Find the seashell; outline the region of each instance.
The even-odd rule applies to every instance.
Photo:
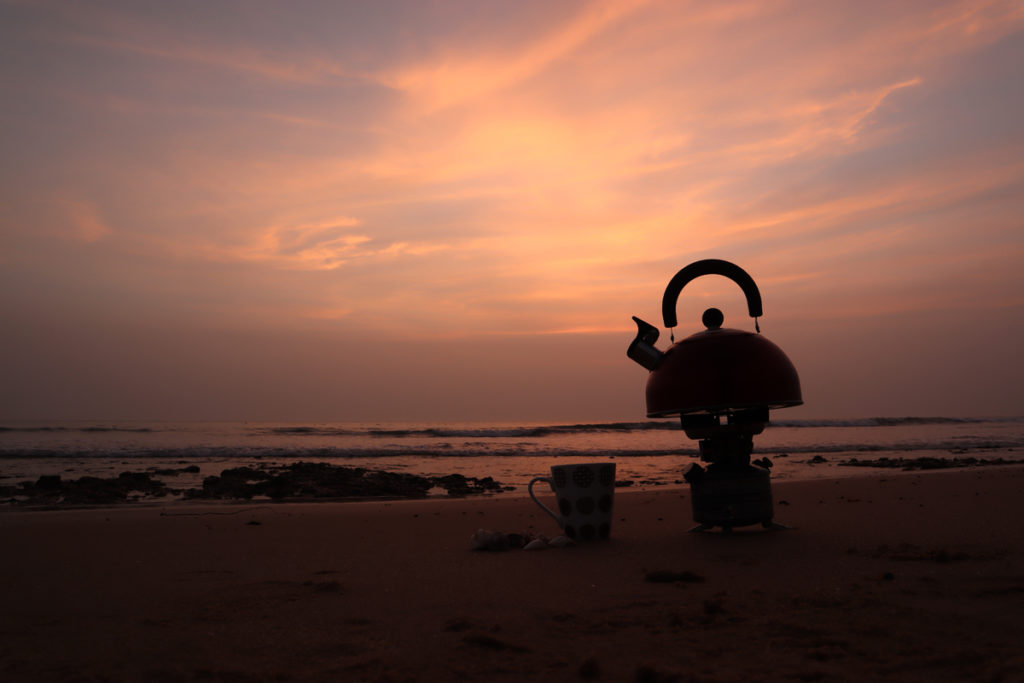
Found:
[[[548,544],[553,547],[563,547],[568,546],[574,544],[573,540],[567,536],[562,535],[552,539]]]
[[[538,538],[526,544],[523,548],[524,551],[542,550],[547,548],[547,544],[543,539]]]

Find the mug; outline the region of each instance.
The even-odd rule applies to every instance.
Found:
[[[605,539],[609,538],[615,479],[615,463],[587,463],[551,466],[551,477],[535,477],[528,483],[528,492],[533,501],[552,517],[569,538],[580,541]],[[547,482],[556,496],[560,515],[556,514],[535,497],[532,486],[539,481]]]

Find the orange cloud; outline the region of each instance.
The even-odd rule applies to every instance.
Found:
[[[379,77],[382,82],[406,93],[414,99],[417,114],[426,114],[482,98],[521,83],[585,44],[591,39],[645,4],[646,0],[602,0],[584,5],[583,10],[564,25],[558,26],[530,43],[502,53],[489,55],[448,54],[433,62],[410,65]]]
[[[280,269],[304,271],[334,270],[351,263],[382,262],[404,256],[419,257],[455,248],[453,245],[431,242],[394,241],[382,246],[373,246],[374,238],[353,230],[362,224],[358,219],[344,216],[336,219],[310,223],[280,224],[253,230],[243,230],[231,238],[227,236],[218,241],[206,235],[194,238],[178,235],[172,240],[158,238],[150,242],[166,252],[176,254],[178,258],[187,259],[200,255],[211,261],[248,263]]]
[[[62,204],[66,217],[66,229],[64,234],[74,240],[89,243],[93,243],[104,239],[113,233],[113,228],[103,220],[96,205],[89,202],[65,200]]]
[[[318,270],[335,269],[360,253],[361,246],[372,240],[368,236],[351,232],[351,228],[358,226],[360,221],[347,217],[334,220],[310,224],[272,226],[261,230],[247,243],[237,247],[206,245],[207,252],[218,259],[254,262],[264,262],[276,267]]]

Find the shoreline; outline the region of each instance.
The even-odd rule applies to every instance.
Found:
[[[523,496],[424,500],[96,508],[40,512],[15,509],[0,515],[0,533],[8,558],[0,567],[0,674],[7,680],[456,680],[725,680],[770,678],[774,680],[1021,680],[1024,674],[1016,628],[1024,614],[1024,525],[1018,504],[1024,494],[1024,465],[774,482],[775,518],[793,531],[736,528],[731,534],[686,532],[693,525],[687,489],[617,490],[611,541],[539,551],[470,552],[469,537],[478,529],[558,533],[552,520]]]

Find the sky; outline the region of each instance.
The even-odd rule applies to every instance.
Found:
[[[508,1],[45,1],[0,1],[0,419],[471,421],[643,420],[646,371],[625,357],[636,315],[662,328],[661,297],[670,278],[685,265],[706,257],[733,261],[755,278],[765,303],[759,329],[789,356],[801,376],[805,405],[776,413],[777,418],[1024,415],[1024,8],[1019,1]],[[704,308],[721,307],[728,327],[754,331],[739,287],[714,274],[687,284],[679,299],[676,341],[698,331]]]

